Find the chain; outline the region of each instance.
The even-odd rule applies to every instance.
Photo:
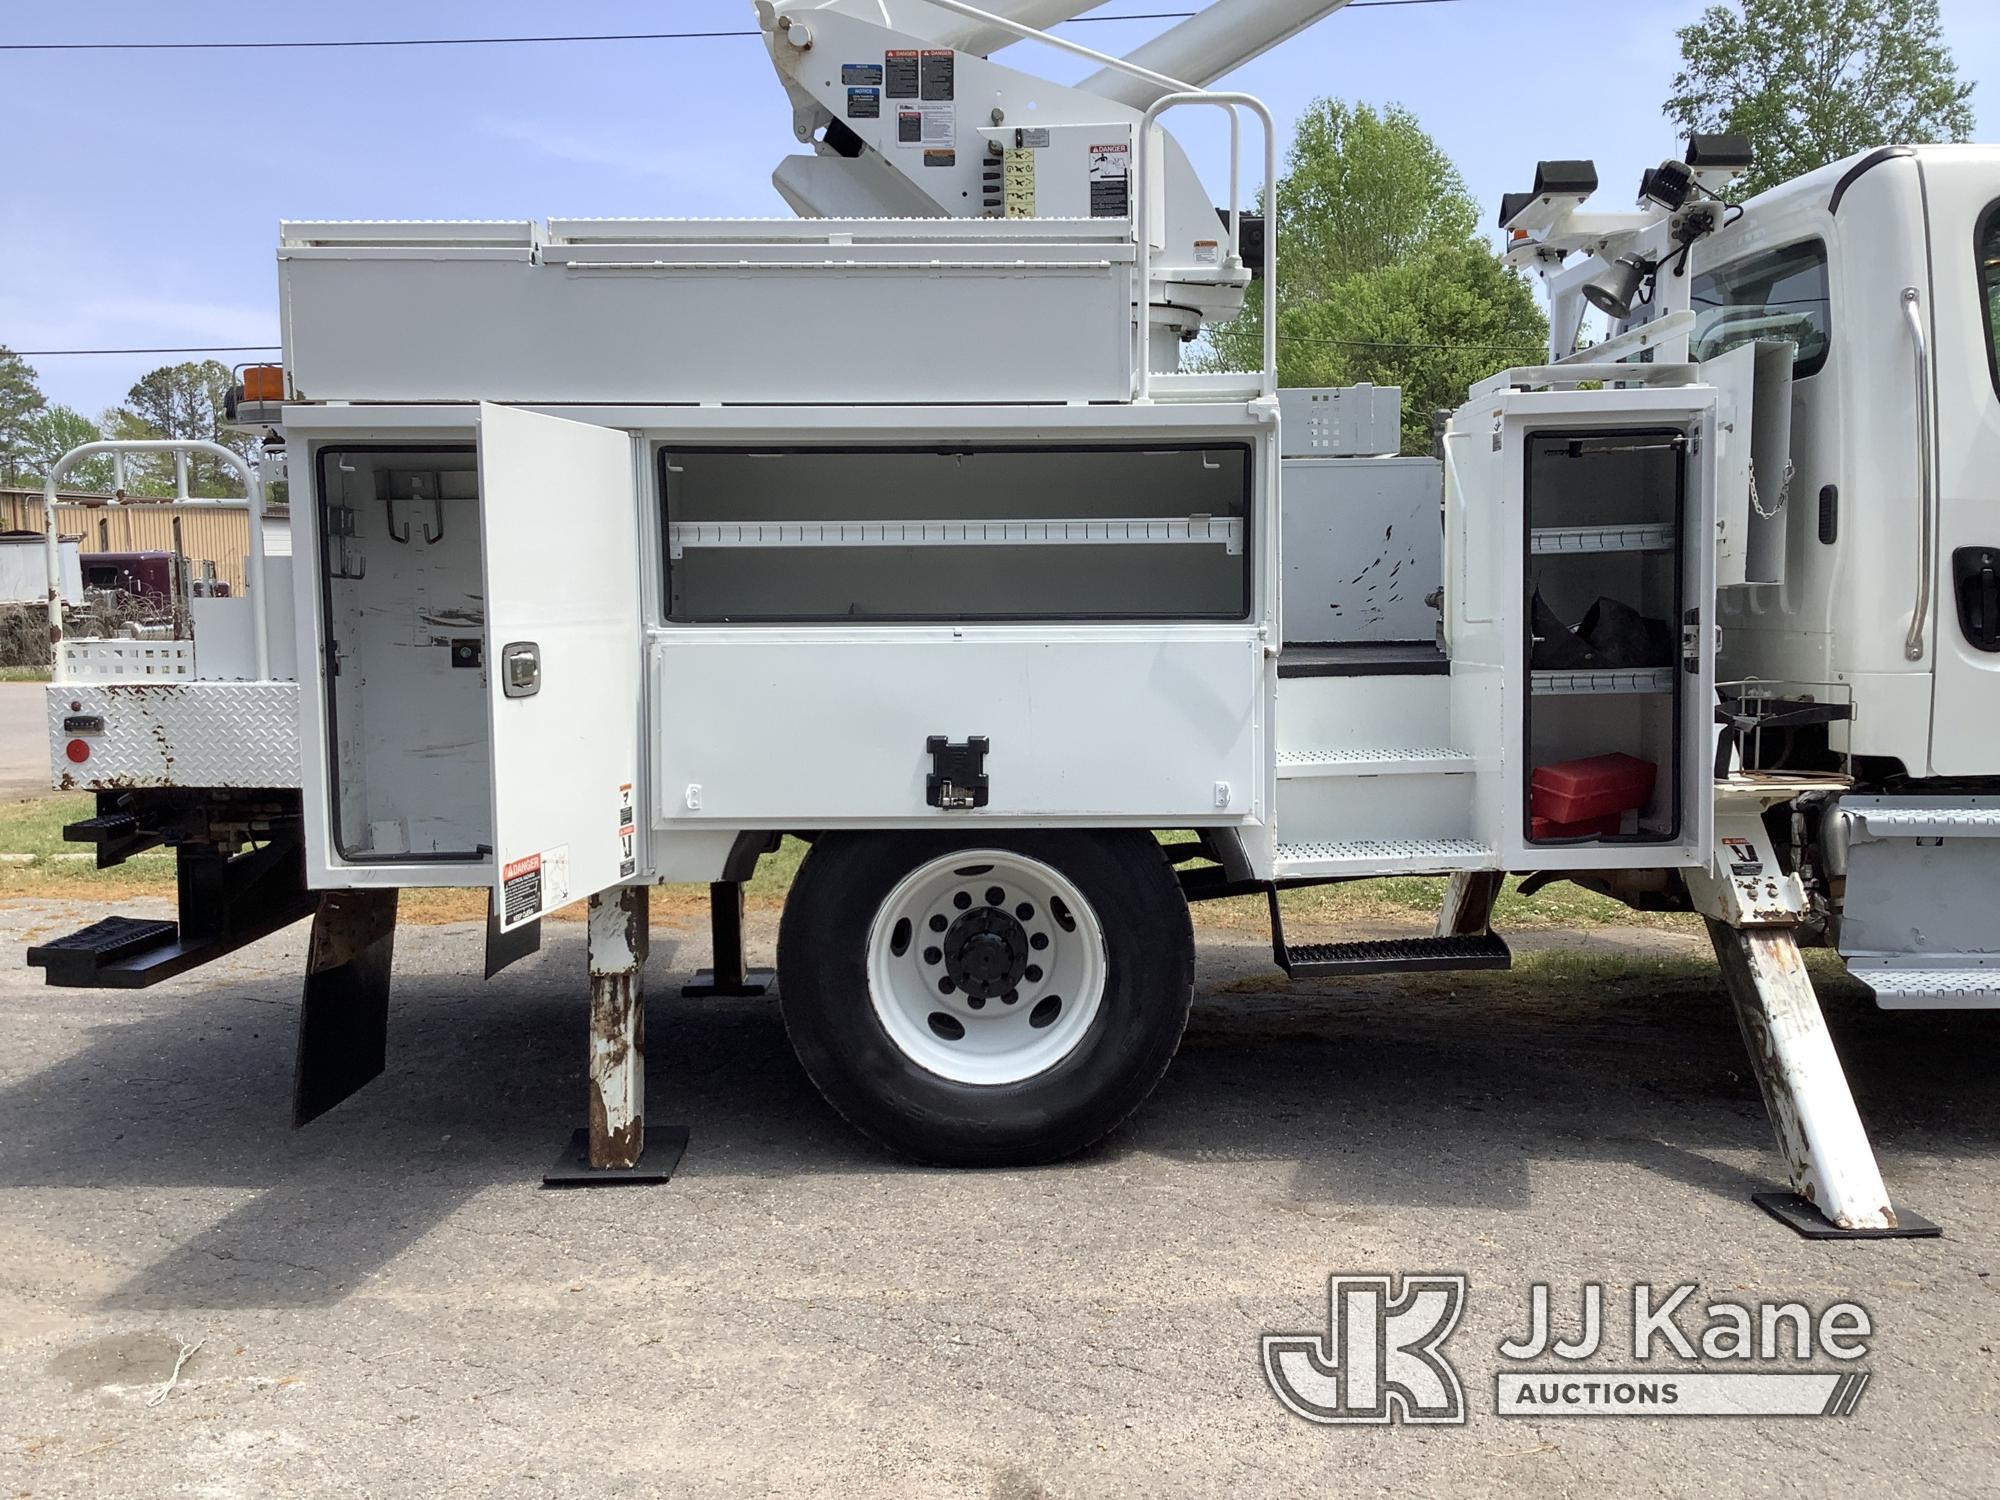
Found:
[[[1773,507],[1767,510],[1762,503],[1759,492],[1754,461],[1750,467],[1749,476],[1749,496],[1753,509],[1759,517],[1768,521],[1775,520],[1784,509],[1792,481],[1796,472],[1794,462],[1788,458],[1786,462],[1777,499]]]

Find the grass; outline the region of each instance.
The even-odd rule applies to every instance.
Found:
[[[46,898],[96,900],[172,895],[175,863],[166,851],[154,851],[100,872],[79,846],[64,843],[62,826],[93,814],[93,799],[87,794],[43,796],[0,805],[0,854],[34,855],[32,862],[0,861],[0,899]],[[1316,926],[1376,924],[1407,929],[1436,915],[1446,883],[1438,878],[1396,877],[1287,891],[1279,898],[1293,940],[1308,939]],[[1496,907],[1495,926],[1503,931],[1560,927],[1580,929],[1609,923],[1698,933],[1699,920],[1690,916],[1637,913],[1603,896],[1560,882],[1527,897],[1511,877]],[[779,908],[808,846],[788,836],[775,853],[762,859],[745,892],[747,906],[772,912]],[[480,919],[486,910],[484,890],[406,890],[401,911],[407,920],[437,922]],[[1197,926],[1262,932],[1268,921],[1263,897],[1196,903],[1193,909]],[[667,885],[654,888],[653,909],[661,915],[694,915],[706,909],[705,885]]]
[[[47,667],[29,666],[0,666],[0,682],[47,682],[51,680],[51,669]]]

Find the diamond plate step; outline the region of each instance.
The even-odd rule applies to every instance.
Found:
[[[1462,751],[1438,747],[1385,748],[1366,747],[1338,749],[1282,750],[1275,755],[1277,779],[1290,780],[1321,776],[1368,776],[1404,774],[1446,774],[1468,772],[1474,768],[1474,757]]]
[[[1877,959],[1849,958],[1849,971],[1873,991],[1881,1009],[2000,1009],[2000,966],[1914,967]]]
[[[1280,843],[1275,850],[1277,874],[1282,878],[1308,878],[1327,875],[1365,876],[1386,874],[1447,873],[1457,870],[1498,868],[1496,850],[1482,842],[1460,838],[1415,838],[1411,839],[1326,841]]]
[[[1286,946],[1279,953],[1280,966],[1294,978],[1337,974],[1502,969],[1511,967],[1511,952],[1503,939],[1492,934],[1466,936],[1426,937]]]

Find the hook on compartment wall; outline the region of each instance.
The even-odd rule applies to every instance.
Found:
[[[442,540],[445,532],[441,501],[435,496],[429,498],[431,518],[423,524],[423,535],[426,546],[435,545]],[[397,543],[407,545],[410,539],[411,529],[407,522],[399,531],[396,516],[397,496],[385,497],[385,511],[390,538]]]

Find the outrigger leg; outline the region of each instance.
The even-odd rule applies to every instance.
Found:
[[[713,968],[698,970],[692,982],[681,987],[683,997],[755,997],[767,994],[776,974],[771,969],[747,969],[744,953],[743,936],[744,895],[742,881],[726,880],[710,884],[710,904]]]
[[[1804,1237],[1819,1239],[1935,1236],[1937,1225],[1892,1205],[1797,943],[1797,923],[1804,910],[1804,890],[1777,863],[1757,809],[1717,806],[1717,850],[1709,870],[1689,872],[1690,891],[1704,916],[1788,1173],[1790,1192],[1753,1194],[1753,1201]]]
[[[643,886],[625,886],[592,896],[588,904],[588,945],[590,984],[587,1127],[574,1132],[568,1148],[543,1178],[544,1186],[659,1183],[668,1181],[689,1143],[685,1126],[655,1127],[649,1156],[644,1109],[644,1007],[643,970],[649,947],[649,890]]]

